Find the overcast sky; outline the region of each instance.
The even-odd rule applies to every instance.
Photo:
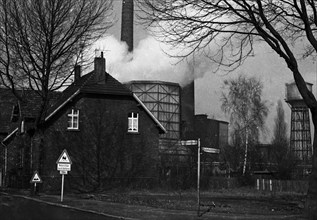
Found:
[[[121,1],[115,1],[115,9],[117,22],[113,28],[109,31],[109,35],[96,44],[97,48],[104,51],[107,62],[106,66],[108,72],[117,79],[122,82],[133,80],[159,80],[176,82],[182,85],[187,83],[193,78],[195,78],[195,114],[206,114],[211,118],[222,120],[229,121],[229,117],[223,114],[220,107],[221,105],[220,99],[222,82],[226,79],[231,78],[236,78],[239,74],[243,74],[255,76],[261,80],[264,84],[263,99],[268,101],[270,113],[266,124],[268,132],[261,139],[263,143],[269,143],[271,139],[277,103],[278,99],[283,100],[287,123],[290,125],[290,108],[285,102],[285,84],[293,81],[292,74],[288,69],[284,61],[278,56],[264,43],[255,45],[255,56],[248,59],[243,65],[233,72],[229,74],[219,71],[215,73],[212,72],[213,64],[203,57],[195,57],[194,62],[187,63],[183,62],[175,65],[177,61],[168,57],[162,50],[169,50],[169,47],[158,42],[145,31],[143,27],[136,25],[134,27],[134,45],[133,60],[129,59],[126,52],[127,48],[125,44],[120,42],[121,10]],[[314,84],[313,89],[315,95],[316,93],[316,68],[317,64],[312,60],[300,61],[300,69],[306,81]]]

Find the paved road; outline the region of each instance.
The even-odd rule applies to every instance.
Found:
[[[157,208],[153,208],[144,206],[130,205],[115,203],[104,202],[96,200],[85,200],[68,197],[67,202],[63,203],[76,207],[85,207],[85,209],[94,210],[98,210],[105,214],[97,214],[78,210],[75,208],[67,207],[69,208],[60,207],[61,203],[59,202],[48,204],[52,197],[46,196],[28,198],[21,195],[11,195],[0,192],[0,220],[35,220],[39,219],[48,220],[56,220],[73,219],[77,220],[86,219],[91,220],[98,219],[127,219],[128,215],[130,220],[134,219],[155,220],[210,220],[208,219],[217,220],[231,219],[248,220],[271,220],[275,219],[278,220],[283,219],[294,220],[305,219],[298,215],[269,215],[257,215],[239,214],[220,212],[209,212],[199,218],[196,213],[197,212],[181,210],[170,210]],[[54,196],[53,200],[58,201],[57,197]],[[125,216],[125,218],[115,217],[117,216]]]
[[[91,220],[112,220],[120,218],[111,217],[72,209],[55,206],[31,200],[13,196],[0,194],[0,220],[35,220],[39,219],[48,220],[73,220],[71,219],[79,220],[83,219],[84,220],[88,219]]]

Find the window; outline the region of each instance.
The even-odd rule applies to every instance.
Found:
[[[19,118],[19,114],[20,110],[19,109],[19,105],[17,104],[18,105],[14,105],[12,111],[11,118],[11,122],[17,122]]]
[[[72,109],[71,113],[69,114],[68,115],[68,129],[71,129],[69,130],[74,129],[79,129],[79,110]]]
[[[128,114],[128,132],[138,132],[138,113],[134,113],[132,112]]]

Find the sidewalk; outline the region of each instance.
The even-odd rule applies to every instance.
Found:
[[[31,196],[26,193],[16,192],[7,193],[15,196],[22,197],[26,199],[30,199],[34,201],[43,202],[50,205],[59,206],[67,208],[79,210],[87,212],[91,212],[106,216],[115,217],[119,219],[128,219],[126,220],[139,219],[143,220],[154,219],[186,220],[203,219],[201,220],[210,219],[255,219],[259,220],[264,219],[305,219],[299,215],[274,215],[270,214],[266,215],[251,215],[247,214],[221,213],[217,212],[217,213],[210,212],[206,213],[201,217],[197,217],[197,211],[175,210],[171,210],[158,208],[154,208],[145,206],[137,205],[131,205],[118,203],[114,203],[96,200],[92,198],[82,198],[78,195],[65,195],[62,203],[59,195],[53,195],[41,194],[37,196]]]

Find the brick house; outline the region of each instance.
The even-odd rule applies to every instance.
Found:
[[[2,144],[1,159],[2,182],[9,186],[28,187],[31,176],[34,171],[34,167],[38,167],[39,174],[43,180],[42,187],[49,190],[56,190],[60,184],[60,175],[56,168],[56,162],[63,149],[67,149],[72,161],[72,168],[65,179],[66,186],[81,190],[92,190],[98,188],[105,188],[115,184],[128,184],[134,182],[141,182],[145,180],[157,180],[158,175],[157,166],[159,158],[158,153],[159,135],[166,132],[163,126],[134,94],[122,84],[105,72],[105,60],[102,56],[95,58],[93,71],[81,77],[80,66],[75,66],[75,80],[69,87],[62,92],[54,95],[51,107],[47,110],[43,131],[41,150],[35,150],[32,145],[35,137],[32,136],[32,119],[24,117],[16,122],[15,126],[7,125],[7,133],[2,132],[1,142]],[[35,99],[27,104],[35,106],[36,100]],[[33,165],[38,160],[38,166]]]

